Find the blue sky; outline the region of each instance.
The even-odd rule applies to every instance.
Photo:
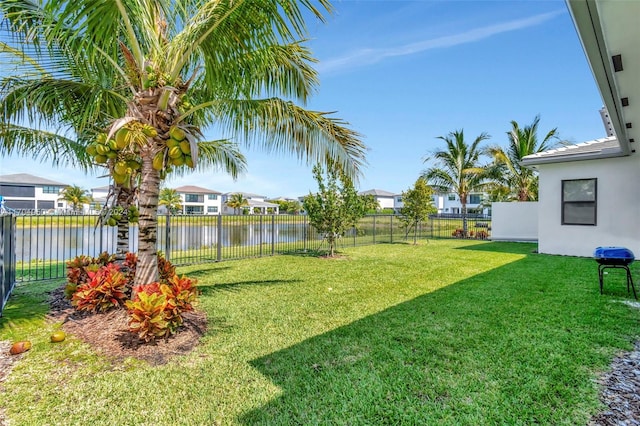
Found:
[[[598,111],[602,102],[564,1],[382,1],[334,0],[335,12],[325,24],[309,22],[310,45],[319,61],[317,65],[321,83],[308,108],[323,111],[337,111],[336,116],[348,121],[353,129],[360,133],[369,149],[367,157],[368,164],[359,183],[361,191],[376,188],[398,193],[409,188],[426,166],[424,159],[444,145],[437,137],[463,128],[468,142],[484,131],[492,135],[487,144],[505,145],[511,119],[525,126],[539,113],[541,117],[540,129],[545,132],[556,126],[561,138],[575,143],[606,136]],[[305,195],[317,189],[309,164],[301,164],[297,159],[243,148],[248,160],[248,172],[235,181],[216,170],[168,180],[166,186],[196,185],[223,192],[238,191],[258,193],[269,197]],[[1,174],[28,173],[88,189],[106,185],[108,181],[67,169],[57,169],[22,158],[1,158]]]

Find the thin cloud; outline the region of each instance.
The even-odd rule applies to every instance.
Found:
[[[539,25],[550,20],[563,13],[562,9],[552,12],[536,15],[531,17],[474,29],[461,33],[416,42],[394,47],[377,49],[373,48],[362,49],[347,55],[320,62],[317,66],[318,72],[333,72],[378,63],[388,58],[411,55],[434,49],[446,48],[479,41],[495,35]]]

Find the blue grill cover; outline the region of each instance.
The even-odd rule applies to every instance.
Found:
[[[625,265],[629,264],[633,262],[635,258],[633,252],[628,249],[623,247],[609,246],[603,247],[597,247],[594,252],[594,256],[597,261],[602,264],[618,264]]]

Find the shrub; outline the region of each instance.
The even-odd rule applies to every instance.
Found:
[[[175,266],[171,264],[171,262],[163,257],[162,254],[158,253],[157,261],[158,265],[159,276],[160,282],[167,283],[170,279],[176,275],[176,270]]]
[[[174,275],[166,284],[158,282],[142,286],[136,287],[134,299],[125,302],[129,315],[129,329],[146,342],[162,337],[166,338],[175,333],[183,323],[183,312],[191,311],[197,295],[197,289],[195,285],[195,281],[187,277]]]
[[[168,305],[167,294],[160,291],[160,283],[152,283],[136,290],[136,295],[134,300],[128,300],[125,302],[129,315],[129,327],[130,331],[137,333],[141,340],[148,342],[159,337],[168,337],[171,332],[171,325],[167,319],[166,309]]]
[[[457,228],[452,234],[453,237],[458,238],[465,238],[465,233],[463,229]]]
[[[486,240],[488,237],[489,236],[487,231],[481,230],[476,232],[476,238],[482,240]]]
[[[125,302],[129,315],[129,330],[138,333],[138,337],[146,342],[162,337],[166,338],[175,333],[183,323],[182,312],[193,311],[193,305],[197,295],[197,290],[194,279],[173,275],[166,284],[158,282],[136,287],[134,299]]]
[[[76,309],[94,312],[104,312],[112,308],[122,306],[124,302],[128,297],[127,292],[127,279],[116,264],[112,263],[101,267],[95,272],[91,271],[87,271],[89,281],[78,286],[72,297],[71,302]]]
[[[182,312],[193,311],[193,304],[197,297],[198,291],[196,285],[196,281],[185,276],[181,277],[175,275],[167,282],[171,288],[176,301],[176,305],[180,310]]]
[[[89,272],[95,273],[102,266],[109,264],[115,260],[115,255],[110,255],[106,252],[102,252],[99,256],[95,258],[83,255],[78,256],[66,263],[67,269],[67,279],[68,281],[65,287],[65,297],[70,300],[76,291],[79,285],[86,284],[89,280]]]
[[[67,263],[67,276],[69,280],[65,291],[76,309],[94,312],[102,312],[117,307],[126,306],[129,316],[129,327],[131,331],[137,333],[142,340],[149,341],[174,334],[183,323],[182,313],[192,310],[198,293],[195,280],[177,275],[174,266],[159,253],[158,258],[159,282],[137,287],[134,298],[130,300],[132,293],[138,259],[136,253],[127,253],[121,268],[115,262],[115,256],[104,253],[97,258],[86,256],[79,256]]]

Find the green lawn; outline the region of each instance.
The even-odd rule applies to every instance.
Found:
[[[19,286],[0,322],[0,339],[31,339],[34,345],[3,385],[1,399],[12,425],[75,424],[107,425],[322,424],[376,425],[586,424],[590,416],[600,410],[596,378],[621,350],[630,350],[638,334],[639,311],[621,302],[628,299],[623,275],[613,270],[606,276],[605,295],[599,295],[596,263],[589,259],[532,254],[535,245],[438,239],[418,245],[394,244],[348,248],[343,259],[329,260],[306,256],[280,256],[193,266],[179,270],[199,279],[202,291],[199,307],[207,312],[211,328],[195,352],[163,366],[151,367],[137,360],[114,365],[72,337],[57,345],[48,344],[49,333],[60,325],[45,322],[44,292],[55,284],[26,284]]]

